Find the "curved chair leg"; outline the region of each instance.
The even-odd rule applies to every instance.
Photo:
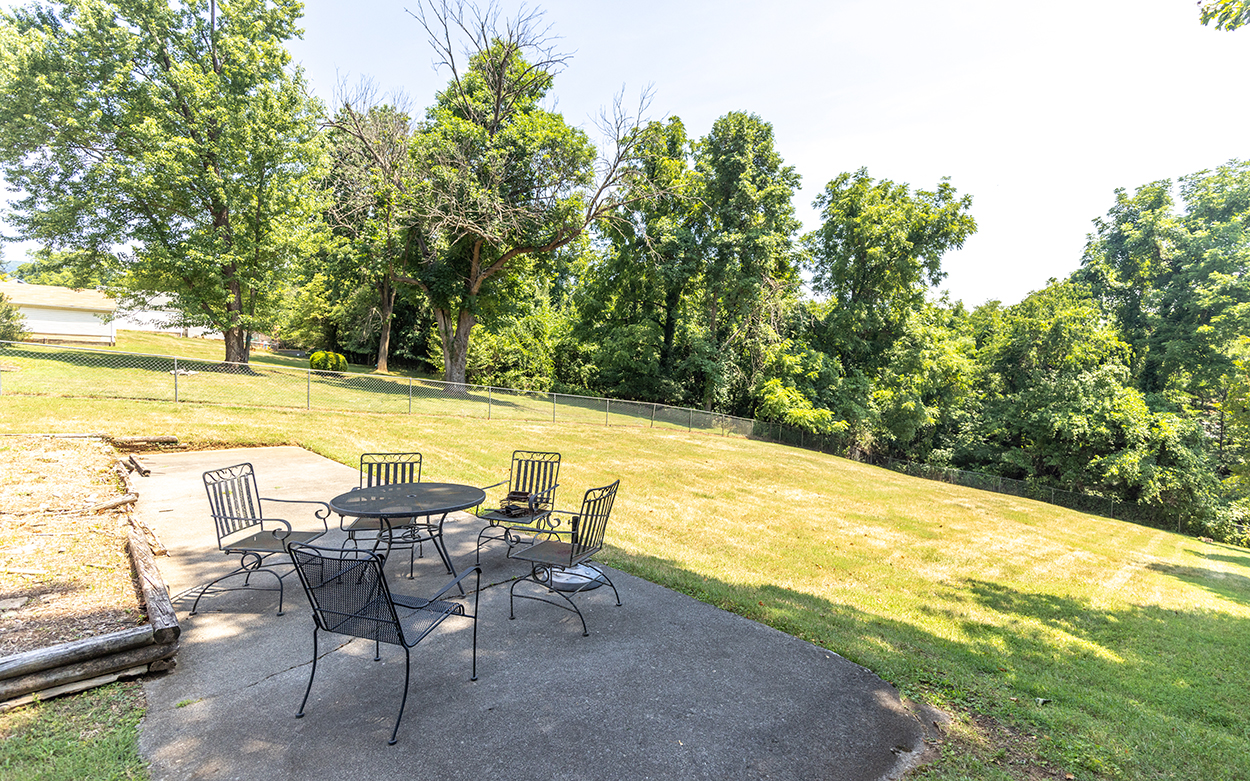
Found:
[[[530,576],[520,578],[514,581],[510,589],[510,619],[515,619],[513,601],[516,597],[515,592],[516,586],[523,582],[532,582],[545,588],[549,594],[555,593],[568,603],[568,607],[563,606],[548,599],[521,594],[519,598],[542,602],[574,612],[578,617],[583,627],[583,637],[590,635],[583,615],[571,598],[562,592],[542,584],[537,578],[535,572],[532,571]]]
[[[400,707],[391,738],[388,742],[389,746],[397,743],[397,733],[404,710],[409,686],[410,670],[410,649],[405,645],[406,659],[404,689]]]
[[[318,654],[318,646],[317,639],[319,630],[314,627],[313,642],[313,651],[312,666],[309,681],[303,698],[295,718],[302,718],[304,715],[304,709],[311,690],[312,685],[316,670]]]
[[[587,562],[583,565],[593,570],[613,589],[616,600],[616,606],[621,606],[622,605],[619,594],[614,584],[608,576],[602,570],[594,566],[591,562]]]
[[[476,551],[476,563],[480,566],[480,553],[482,546],[486,543],[494,541],[506,541],[506,527],[502,527],[492,523],[482,529],[478,536]],[[499,535],[487,534],[493,529],[504,529],[503,533]]]
[[[251,575],[260,572],[265,572],[275,577],[278,581],[279,603],[277,615],[284,615],[282,608],[284,593],[284,587],[282,577],[271,569],[240,567],[228,574],[211,581],[200,589],[189,615],[196,615],[198,610],[198,604],[208,589],[220,582],[228,579],[237,575],[246,574],[244,586],[239,588],[249,587]],[[272,589],[257,589],[261,590],[274,590]]]

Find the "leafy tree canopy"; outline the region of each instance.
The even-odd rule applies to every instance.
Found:
[[[1216,29],[1231,31],[1250,23],[1250,3],[1245,0],[1203,0],[1200,4],[1201,8],[1200,15],[1202,25],[1209,25],[1213,23]]]
[[[907,315],[923,303],[927,287],[942,280],[941,259],[946,252],[961,247],[965,239],[976,231],[969,195],[959,196],[945,178],[934,191],[911,191],[910,186],[886,180],[874,181],[863,168],[854,173],[843,173],[828,183],[813,205],[822,210],[822,227],[804,237],[813,290],[830,298],[833,305],[825,327],[831,351],[840,356],[847,368],[864,366],[869,369],[902,334]]]
[[[167,293],[184,324],[211,327],[226,334],[226,360],[247,361],[248,333],[272,323],[288,265],[295,256],[311,252],[319,210],[316,186],[323,157],[316,135],[317,104],[307,96],[300,69],[291,69],[283,42],[299,33],[296,24],[302,5],[296,0],[219,0],[212,15],[207,1],[122,3],[111,0],[61,0],[0,14],[0,162],[7,182],[25,194],[9,217],[23,237],[91,259],[113,256],[120,283],[113,292],[141,297]]]

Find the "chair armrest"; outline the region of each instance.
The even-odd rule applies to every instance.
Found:
[[[560,485],[557,483],[542,491],[536,492],[531,492],[529,496],[529,505],[532,511],[537,503],[537,498],[547,495],[553,494]]]
[[[265,531],[269,531],[280,539],[285,538],[293,529],[292,524],[284,519],[270,518],[264,518],[260,520],[261,529]],[[283,529],[267,529],[265,525],[274,523],[282,525]],[[283,532],[280,536],[279,531]]]
[[[314,516],[323,522],[323,524],[328,532],[328,517],[332,513],[328,503],[322,501],[273,498],[269,497],[256,497],[262,502],[279,502],[291,504],[307,504],[318,505],[322,508],[314,512]]]
[[[478,584],[480,587],[480,580],[481,566],[475,565],[460,573],[457,577],[448,583],[437,593],[428,599],[431,603],[438,600],[452,589],[456,587],[470,574],[476,573],[478,577]]]
[[[485,491],[494,488],[504,485],[508,484],[507,480],[499,482],[494,484],[482,487],[481,490]]]

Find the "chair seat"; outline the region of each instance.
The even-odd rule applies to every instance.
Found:
[[[226,554],[233,554],[249,551],[259,551],[273,553],[284,553],[288,543],[295,542],[306,544],[316,540],[325,534],[325,532],[314,532],[292,531],[281,537],[275,536],[273,532],[268,530],[256,532],[246,537],[232,541],[221,548]]]
[[[551,515],[551,510],[536,510],[532,512],[526,511],[516,515],[510,515],[498,509],[479,515],[483,519],[488,520],[492,525],[513,526],[530,526],[542,520]]]
[[[527,548],[512,553],[511,558],[527,561],[541,566],[566,567],[577,565],[591,558],[599,549],[559,540],[547,540],[535,544]]]

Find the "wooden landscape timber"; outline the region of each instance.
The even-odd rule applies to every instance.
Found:
[[[119,460],[114,468],[123,480],[126,494],[93,507],[93,511],[123,507],[127,515],[127,546],[137,586],[149,622],[141,626],[0,658],[0,712],[65,694],[75,693],[123,679],[175,669],[180,629],[167,587],[155,563],[154,549],[164,554],[163,546],[134,510],[137,493],[132,487],[127,467],[146,473],[137,462],[129,464]],[[159,438],[162,444],[177,438]]]

